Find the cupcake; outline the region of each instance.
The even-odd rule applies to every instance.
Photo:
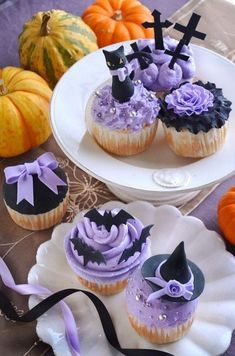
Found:
[[[134,80],[140,80],[146,89],[156,92],[167,92],[174,88],[177,88],[180,84],[186,80],[191,81],[196,73],[196,68],[192,49],[190,45],[183,44],[180,54],[188,56],[187,60],[177,59],[172,69],[169,67],[171,59],[171,56],[165,52],[166,50],[174,52],[179,44],[179,42],[169,36],[163,38],[164,49],[155,49],[155,41],[147,39],[145,40],[142,39],[137,41],[139,50],[144,51],[149,48],[151,50],[151,54],[153,61],[146,69],[142,69],[140,65],[135,72]]]
[[[160,118],[163,124],[166,139],[170,147],[177,155],[186,157],[201,158],[215,153],[223,144],[225,140],[228,128],[228,120],[231,109],[231,102],[224,97],[222,89],[216,88],[215,84],[208,82],[206,84],[201,81],[193,83],[184,83],[177,89],[173,90],[170,94],[166,95],[164,100],[162,100]]]
[[[38,157],[35,161],[5,168],[5,179],[3,189],[4,202],[9,213],[14,222],[25,229],[34,230],[39,230],[46,229],[60,222],[66,211],[68,198],[69,194],[66,174],[58,167],[58,163],[52,153],[47,152]]]
[[[66,257],[69,265],[76,274],[80,282],[88,288],[103,295],[111,295],[119,292],[126,286],[128,278],[133,271],[150,255],[150,241],[148,237],[151,226],[144,227],[141,221],[123,210],[118,209],[108,210],[99,210],[93,209],[84,214],[82,218],[65,237],[64,245]]]
[[[152,256],[144,262],[141,269],[137,269],[130,279],[126,291],[126,301],[128,316],[131,324],[138,334],[153,343],[162,344],[172,342],[177,340],[184,336],[192,324],[200,295],[204,288],[205,281],[202,271],[192,262],[186,259],[183,242],[181,242],[171,255],[167,254]]]
[[[159,102],[154,93],[147,90],[140,81],[133,82],[131,78],[133,77],[137,61],[134,57],[128,60],[124,53],[124,47],[122,46],[116,50],[110,52],[103,50],[106,59],[106,63],[112,76],[112,83],[106,83],[100,86],[88,101],[86,109],[86,121],[89,132],[101,147],[110,153],[122,156],[127,156],[139,153],[147,149],[152,142],[155,136],[157,128],[157,117],[160,109]]]

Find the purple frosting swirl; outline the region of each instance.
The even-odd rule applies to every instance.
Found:
[[[214,97],[212,93],[208,90],[201,86],[194,84],[190,83],[186,83],[179,88],[173,91],[165,97],[165,101],[167,104],[167,109],[173,109],[174,113],[180,116],[184,116],[185,115],[190,116],[194,114],[199,115],[203,112],[208,110],[209,108],[213,106]]]
[[[98,226],[87,217],[83,217],[83,219],[77,223],[65,238],[65,251],[68,262],[74,271],[80,276],[90,280],[98,281],[113,282],[121,278],[127,278],[132,271],[142,262],[148,257],[149,253],[150,240],[148,238],[145,244],[143,244],[141,252],[137,252],[126,261],[122,261],[119,265],[118,262],[124,250],[132,246],[133,241],[140,238],[141,233],[144,226],[138,218],[130,219],[124,224],[122,224],[118,227],[114,225],[111,228],[109,233],[104,225]],[[84,264],[83,256],[79,256],[71,241],[72,238],[79,238],[88,245],[101,252],[105,258],[106,264],[93,262],[89,261],[85,267]],[[114,217],[118,213],[119,209],[113,209],[111,212]],[[99,214],[104,214],[104,211],[99,210]]]
[[[135,90],[133,95],[128,102],[120,103],[113,98],[110,85],[106,85],[99,90],[99,94],[95,96],[91,110],[94,121],[113,130],[118,130],[127,129],[135,132],[139,131],[147,125],[150,125],[156,121],[158,114],[160,110],[159,101],[154,94],[147,91],[141,83],[135,83]]]

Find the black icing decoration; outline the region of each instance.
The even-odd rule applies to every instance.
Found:
[[[128,60],[130,59],[137,58],[138,61],[141,69],[142,70],[146,69],[153,61],[152,57],[148,58],[146,55],[146,53],[151,53],[151,50],[149,46],[145,46],[142,50],[139,50],[137,43],[138,42],[135,42],[130,45],[134,53],[126,56]],[[138,53],[139,55],[139,56],[137,55]]]
[[[33,215],[45,213],[56,208],[62,202],[66,195],[68,190],[68,186],[58,186],[58,195],[51,190],[44,184],[39,180],[37,174],[33,174],[34,200],[34,207],[28,202],[24,199],[18,204],[16,204],[17,200],[17,182],[12,184],[7,184],[4,180],[3,189],[3,196],[6,203],[10,208],[22,214]],[[67,179],[66,175],[61,168],[58,167],[52,171],[67,184]]]
[[[161,266],[160,270],[161,276],[167,281],[176,280],[184,284],[189,281],[190,277],[189,266],[194,276],[194,287],[193,294],[190,300],[191,301],[199,297],[202,292],[203,292],[205,284],[205,279],[203,274],[199,267],[191,261],[186,258],[184,247],[184,242],[182,241],[175,249],[171,254],[165,254],[153,256],[146,260],[143,265],[141,269],[142,276],[145,280],[151,287],[153,291],[157,291],[163,287],[159,286],[144,278],[151,277],[155,277],[155,271],[162,261],[166,260],[166,262]],[[190,302],[183,297],[175,298],[165,295],[161,297],[166,300],[170,300],[176,302]]]
[[[125,79],[122,81],[120,81],[118,75],[112,74],[112,95],[114,99],[121,103],[129,101],[132,96],[134,93],[134,85],[129,75],[127,75]],[[121,68],[124,68],[127,63],[127,61],[126,57],[124,53],[124,48],[125,47],[121,46],[116,50],[112,51],[103,50],[104,55],[106,60],[106,63],[110,71],[115,71]]]
[[[174,68],[174,64],[176,63],[177,59],[180,59],[186,61],[189,59],[189,56],[182,54],[181,55],[181,51],[185,43],[185,41],[184,40],[180,40],[176,48],[175,47],[175,51],[171,51],[166,49],[165,52],[168,55],[172,56],[172,58],[169,65],[169,68],[172,69]]]
[[[112,225],[114,225],[118,227],[122,224],[126,224],[127,220],[130,219],[134,219],[133,216],[128,213],[122,209],[115,215],[113,216],[111,211],[109,211],[105,210],[104,215],[100,214],[98,210],[94,208],[86,213],[86,214],[83,216],[88,218],[99,226],[104,225],[107,231],[110,232]]]
[[[12,305],[9,299],[0,291],[0,308],[5,315],[11,320],[21,322],[31,322],[36,320],[50,309],[55,305],[65,298],[75,293],[79,292],[84,294],[91,300],[95,307],[99,316],[105,335],[107,339],[111,346],[122,354],[128,356],[175,356],[164,351],[149,349],[132,349],[122,348],[119,342],[111,317],[107,309],[100,299],[94,294],[88,291],[83,290],[79,289],[70,288],[59,291],[51,295],[40,302],[34,307],[23,315],[19,316]]]
[[[206,36],[207,35],[201,32],[195,30],[200,20],[201,16],[195,13],[193,13],[189,21],[187,26],[184,26],[178,23],[175,24],[174,27],[176,30],[181,32],[184,34],[182,38],[179,42],[175,50],[176,51],[173,51],[165,50],[165,53],[171,56],[172,56],[172,60],[171,60],[168,68],[173,69],[175,63],[176,63],[177,59],[181,59],[187,61],[189,57],[190,56],[183,55],[182,56],[181,51],[184,45],[188,45],[193,37],[203,40],[204,40]]]
[[[163,33],[162,29],[170,27],[173,23],[167,20],[166,20],[163,22],[161,22],[160,16],[161,18],[161,13],[155,9],[152,13],[153,19],[154,17],[154,22],[150,23],[151,22],[146,22],[142,23],[143,27],[146,28],[153,28],[154,30],[155,45],[155,49],[157,49],[164,50]]]
[[[159,115],[160,120],[168,127],[173,127],[179,132],[183,129],[187,129],[194,134],[201,132],[207,132],[213,128],[221,128],[225,124],[228,119],[231,108],[231,101],[225,98],[223,94],[222,89],[216,87],[214,83],[208,82],[206,84],[201,81],[198,81],[193,84],[199,85],[210,91],[214,96],[214,101],[213,106],[208,108],[208,111],[205,111],[199,115],[194,114],[190,116],[184,115],[185,116],[180,116],[174,113],[173,109],[167,109],[167,104],[164,100],[160,100],[161,108]],[[186,83],[183,83],[179,86],[182,86]]]
[[[106,264],[106,261],[102,253],[87,244],[78,237],[76,237],[70,239],[74,246],[74,250],[76,250],[79,256],[83,256],[83,263],[85,267],[89,261],[94,263],[96,262],[99,266],[101,263]]]
[[[195,13],[193,13],[186,27],[178,23],[175,24],[174,27],[177,31],[181,32],[184,34],[182,40],[184,40],[186,45],[188,45],[193,37],[203,40],[206,38],[206,34],[195,30],[200,20],[201,16]]]
[[[118,262],[118,264],[122,262],[122,261],[126,261],[137,252],[141,252],[143,244],[147,242],[146,241],[147,238],[150,234],[150,230],[153,226],[154,225],[149,225],[143,228],[139,239],[134,240],[132,246],[124,250]]]

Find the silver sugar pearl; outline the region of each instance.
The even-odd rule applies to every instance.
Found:
[[[166,319],[167,317],[167,315],[165,314],[160,314],[158,317],[158,319],[162,321]]]
[[[110,113],[113,114],[116,112],[116,108],[115,107],[111,107],[113,108],[110,108]]]
[[[136,298],[135,296],[136,301],[141,301],[143,298],[142,294],[136,294]]]
[[[100,112],[96,115],[100,118],[101,118],[102,114]]]
[[[145,307],[152,307],[152,304],[146,301],[144,304]]]
[[[131,117],[136,117],[137,116],[137,112],[133,110],[132,110],[129,115]]]
[[[100,91],[97,90],[95,93],[96,96],[100,97],[101,95]]]
[[[156,97],[154,93],[150,93],[149,96],[153,99]]]
[[[139,80],[135,80],[134,83],[136,85],[143,83],[140,81],[142,80],[137,79]]]

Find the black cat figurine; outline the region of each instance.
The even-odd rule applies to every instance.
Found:
[[[131,80],[130,75],[133,71],[128,63],[127,59],[124,53],[124,47],[120,46],[117,50],[109,51],[103,50],[104,55],[106,60],[106,63],[111,73],[112,77],[112,95],[115,99],[121,103],[126,102],[131,98],[134,93],[134,85]]]

